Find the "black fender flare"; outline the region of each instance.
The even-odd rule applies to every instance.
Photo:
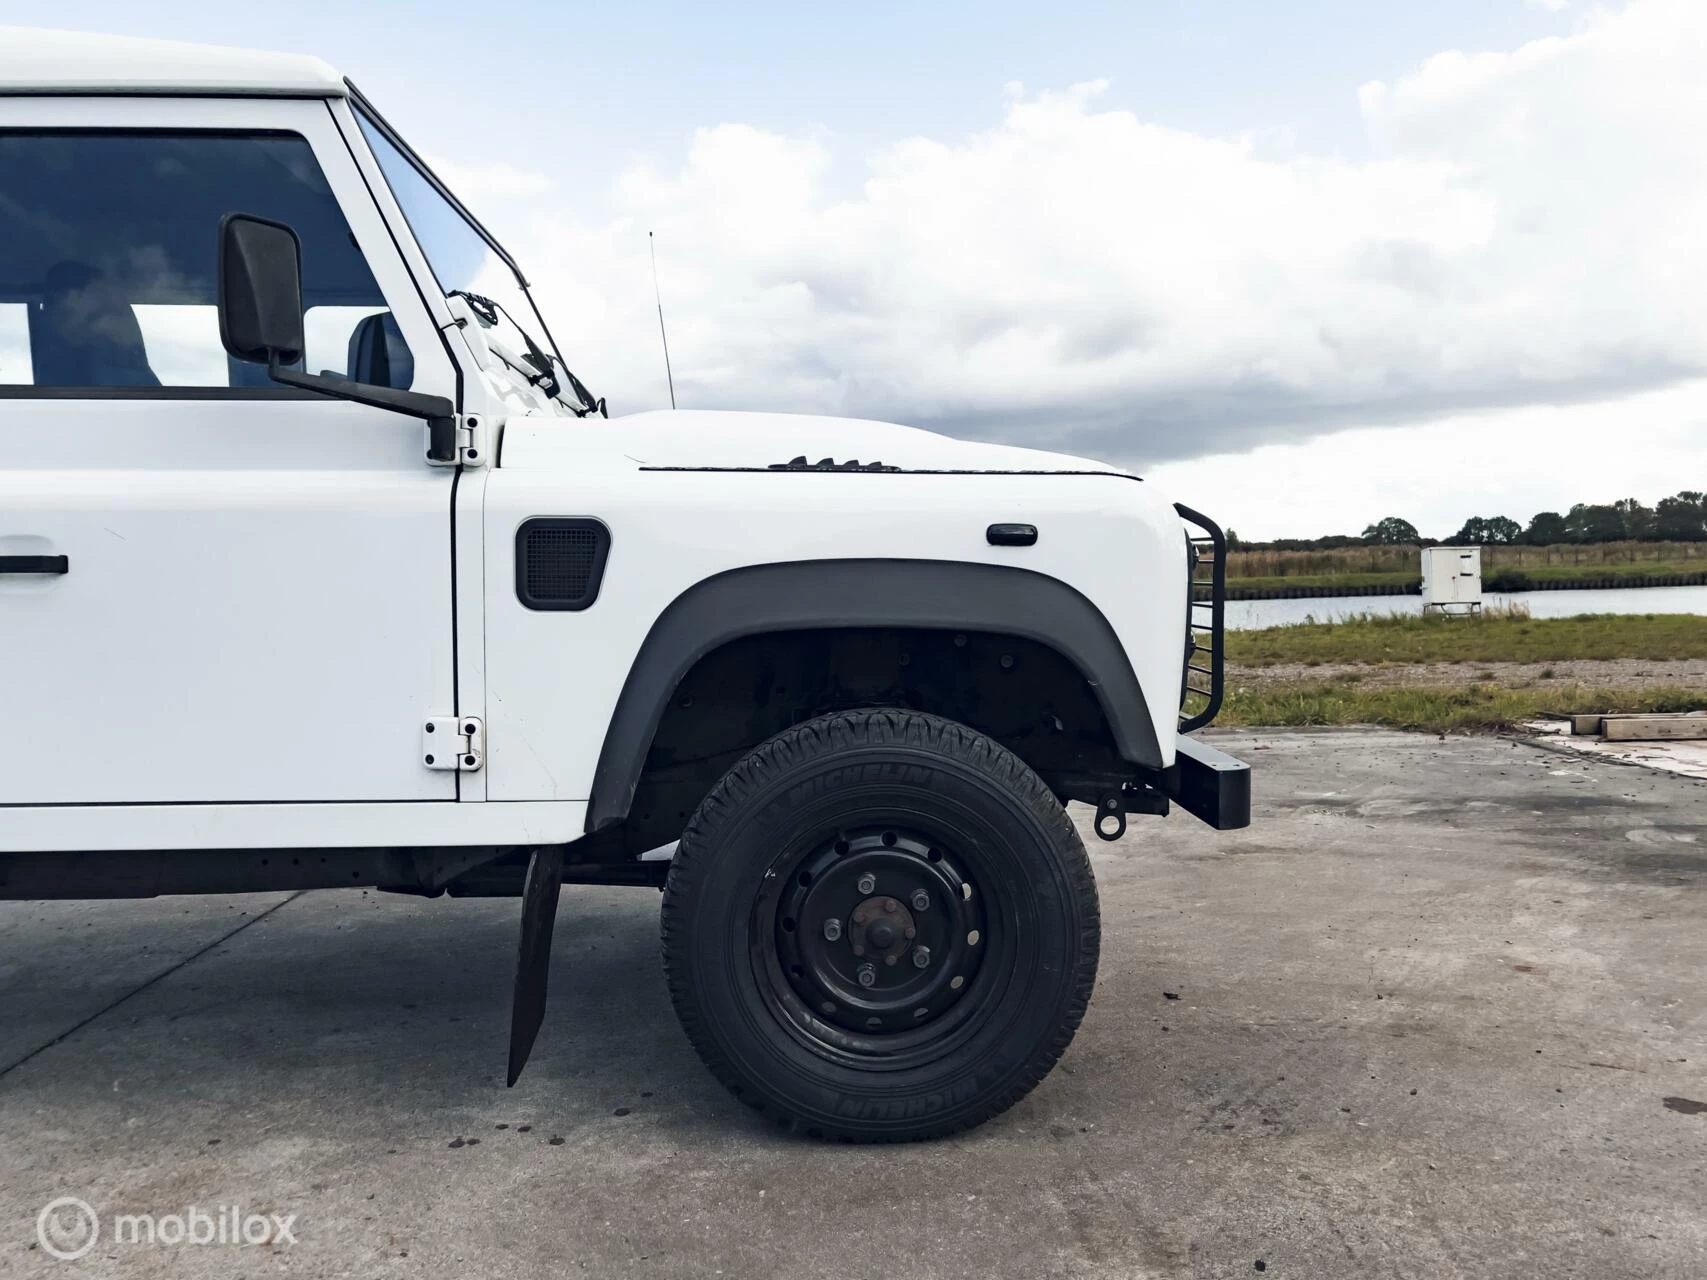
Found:
[[[586,827],[590,833],[626,820],[655,734],[677,686],[702,657],[730,641],[761,633],[816,629],[897,627],[1006,633],[1049,645],[1071,661],[1093,688],[1121,757],[1135,765],[1158,770],[1163,761],[1145,698],[1118,636],[1100,610],[1078,590],[1047,574],[1015,567],[967,562],[896,559],[844,559],[757,564],[716,574],[685,591],[660,613],[637,653],[607,729],[592,785]]]

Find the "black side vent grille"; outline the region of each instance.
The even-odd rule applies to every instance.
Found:
[[[528,520],[521,525],[516,536],[516,592],[521,603],[533,610],[582,610],[593,604],[598,594],[609,549],[610,533],[602,522],[587,518],[542,517]]]

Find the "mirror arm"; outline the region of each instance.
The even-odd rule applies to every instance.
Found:
[[[435,462],[456,462],[455,407],[448,398],[296,371],[282,367],[275,352],[268,360],[268,373],[274,381],[332,397],[387,410],[426,420],[429,426],[428,459]]]

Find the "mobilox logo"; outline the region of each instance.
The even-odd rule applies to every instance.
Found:
[[[208,1208],[192,1205],[179,1214],[115,1214],[109,1232],[104,1238],[100,1217],[92,1206],[78,1197],[59,1197],[42,1208],[37,1220],[37,1237],[42,1250],[58,1260],[72,1261],[82,1257],[103,1240],[116,1247],[202,1245],[229,1246],[289,1246],[297,1243],[295,1231],[296,1216],[248,1212],[239,1204],[222,1204]]]
[[[82,1257],[95,1245],[99,1236],[99,1219],[95,1211],[87,1202],[75,1197],[60,1197],[47,1204],[38,1215],[37,1224],[38,1241],[44,1250],[57,1259],[69,1261]]]

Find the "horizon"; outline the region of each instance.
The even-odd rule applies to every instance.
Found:
[[[1479,512],[1460,523],[1459,532],[1471,521],[1511,520],[1527,531],[1539,516],[1568,517],[1580,511],[1592,510],[1612,510],[1626,503],[1634,503],[1650,515],[1666,500],[1694,497],[1701,506],[1702,492],[1685,489],[1662,495],[1650,501],[1644,501],[1640,495],[1627,495],[1608,501],[1579,501],[1531,512],[1527,518],[1519,518],[1511,511]],[[1292,541],[1313,542],[1339,538],[1367,539],[1369,528],[1383,520],[1397,518],[1413,524],[1423,542],[1445,543],[1457,540],[1456,533],[1437,537],[1423,530],[1402,511],[1391,511],[1367,522],[1363,532],[1338,531],[1318,534],[1280,534],[1258,538],[1238,537],[1241,544],[1250,545]],[[1707,537],[1695,538],[1664,535],[1647,536],[1633,535],[1624,540],[1649,541],[1707,541]],[[1235,526],[1227,526],[1229,534],[1235,531]],[[1621,539],[1597,539],[1594,541],[1609,541]],[[1561,544],[1572,540],[1558,539]]]

